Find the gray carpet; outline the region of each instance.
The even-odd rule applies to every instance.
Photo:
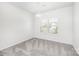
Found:
[[[33,38],[35,39],[31,39],[16,45],[8,48],[1,51],[0,52],[0,56],[78,56],[78,55],[72,46],[72,45],[65,44],[51,41],[41,39]]]

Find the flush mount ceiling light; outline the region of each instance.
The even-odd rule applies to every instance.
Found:
[[[36,14],[36,17],[41,17],[41,15],[40,14]]]

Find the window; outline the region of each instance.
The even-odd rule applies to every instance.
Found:
[[[45,19],[41,21],[40,31],[42,32],[46,32],[54,34],[57,34],[58,32],[57,21],[59,20],[56,18],[52,18],[47,20]]]

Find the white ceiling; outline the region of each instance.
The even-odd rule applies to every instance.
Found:
[[[27,10],[33,13],[46,12],[47,11],[56,9],[69,6],[72,6],[72,2],[14,2],[13,4],[13,2],[9,4],[16,6],[25,10]],[[1,3],[0,2],[0,4],[1,4]]]

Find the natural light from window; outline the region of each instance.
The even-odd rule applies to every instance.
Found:
[[[49,19],[44,19],[41,21],[40,32],[46,32],[54,34],[57,34],[58,32],[58,26],[57,25],[58,19],[54,17],[53,17]]]

